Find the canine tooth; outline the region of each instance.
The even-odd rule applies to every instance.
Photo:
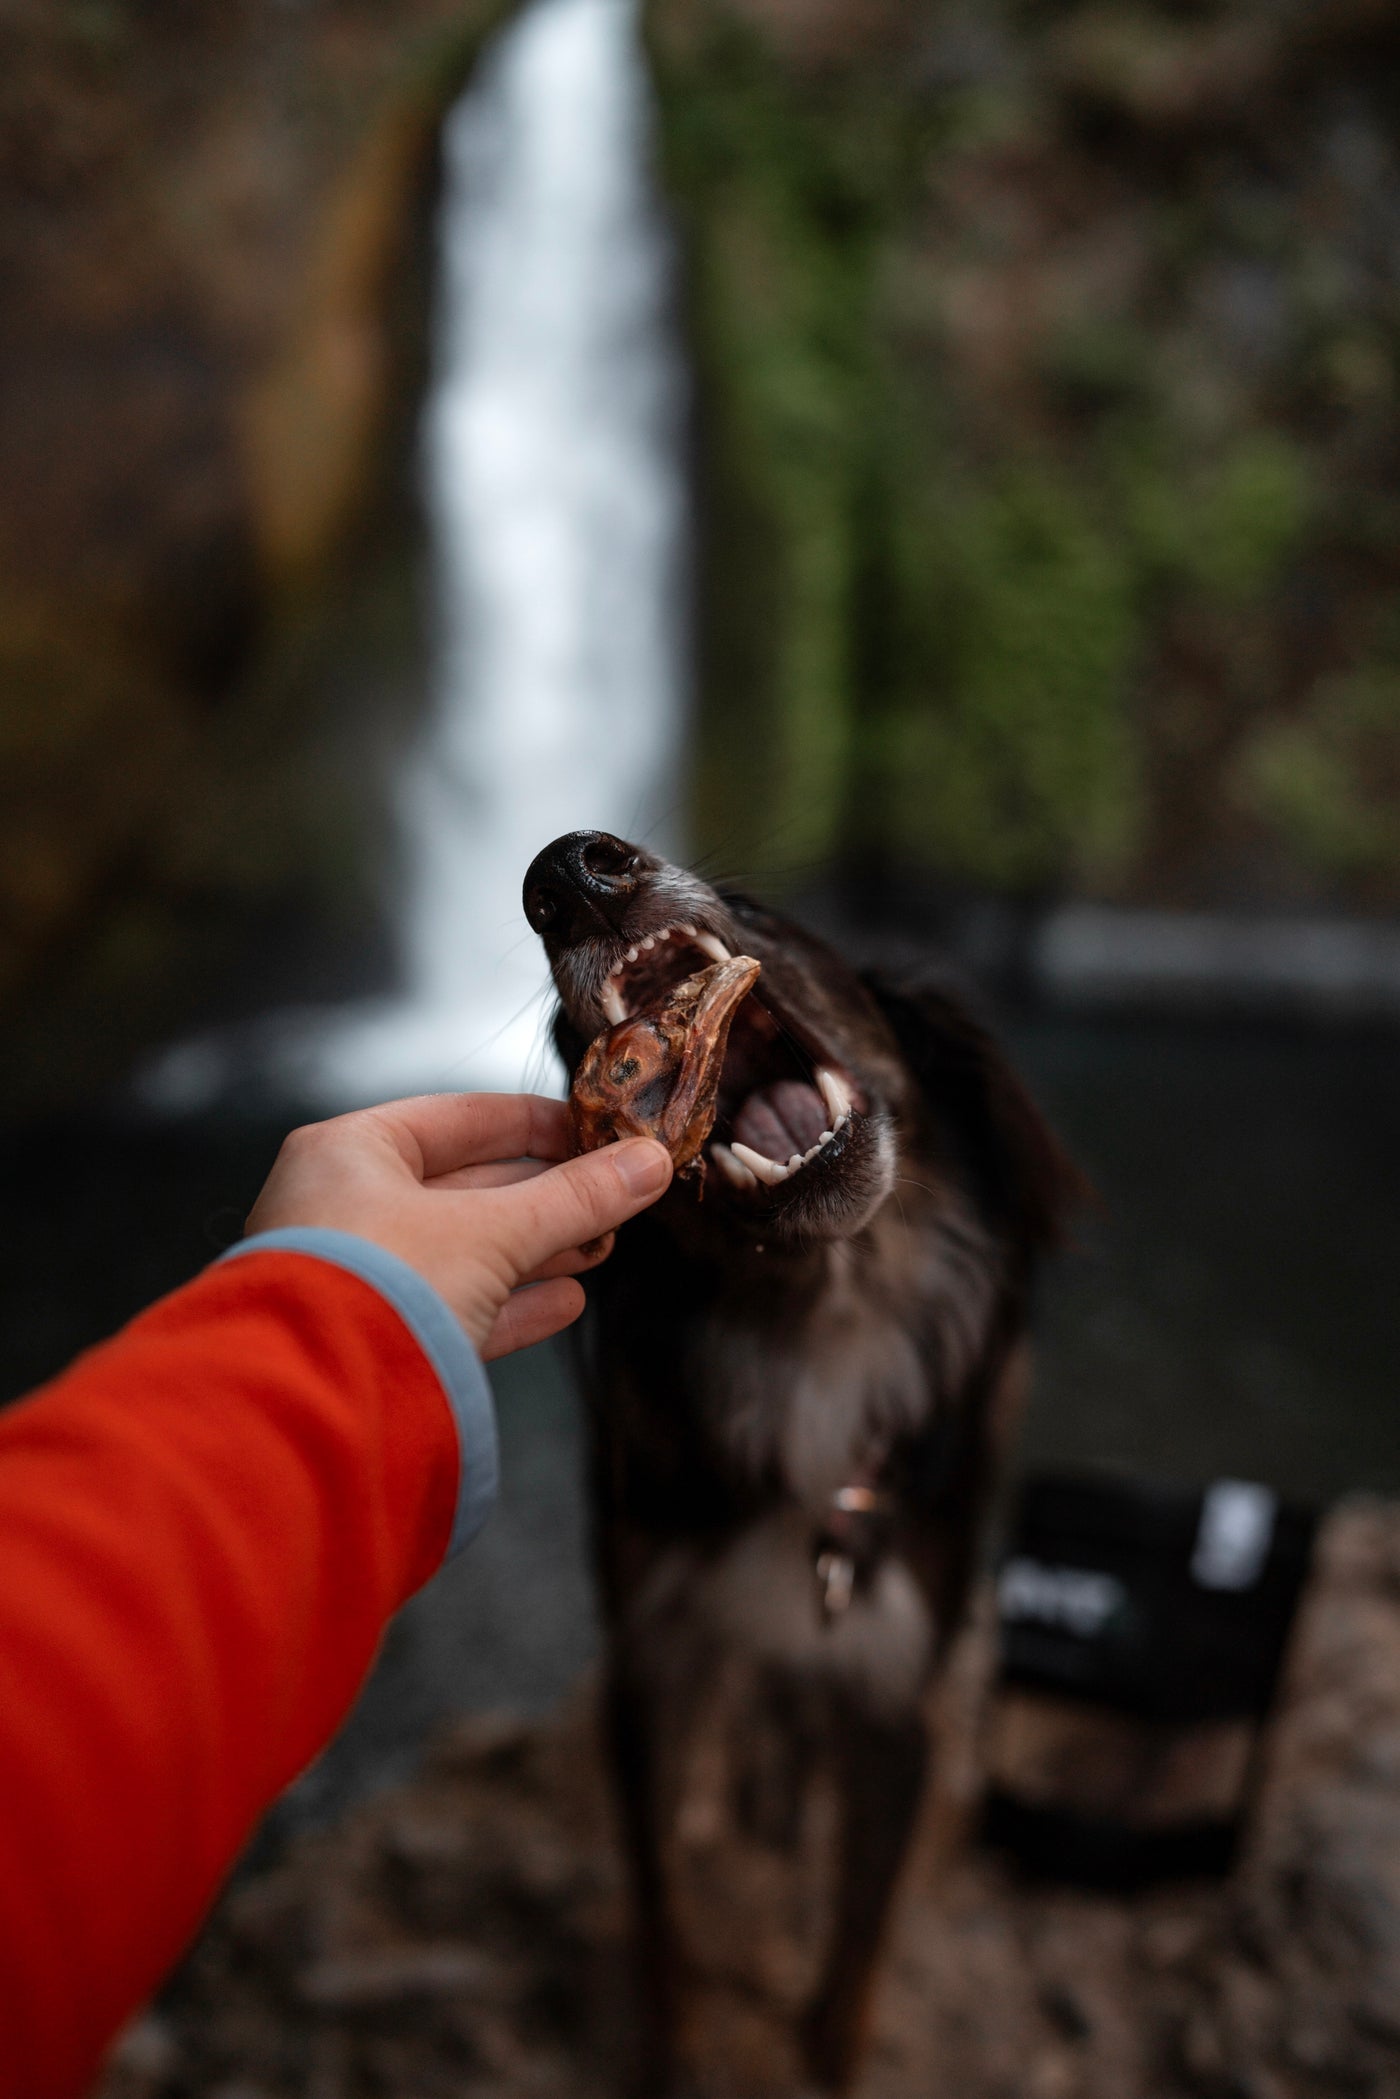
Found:
[[[730,1146],[734,1157],[751,1171],[757,1179],[771,1186],[779,1185],[789,1177],[790,1168],[767,1157],[737,1140]]]
[[[844,1081],[828,1068],[820,1067],[815,1071],[815,1081],[824,1103],[827,1107],[834,1127],[839,1127],[841,1118],[849,1113],[852,1105],[851,1094]]]
[[[738,1188],[752,1188],[758,1185],[757,1178],[750,1168],[735,1157],[729,1146],[717,1141],[710,1146],[710,1155],[728,1180]]]
[[[604,983],[599,995],[599,1001],[606,1016],[611,1024],[618,1025],[627,1019],[628,1013],[626,1005],[616,984],[610,979]]]
[[[731,951],[715,936],[709,932],[691,931],[690,936],[698,947],[714,961],[720,963],[726,962],[731,959]]]

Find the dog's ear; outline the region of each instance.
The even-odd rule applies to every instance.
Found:
[[[940,1142],[962,1169],[992,1222],[1030,1247],[1052,1248],[1062,1242],[1070,1211],[1090,1196],[1090,1187],[1049,1126],[991,1034],[953,993],[939,985],[897,983],[874,972],[863,977],[891,1028],[937,1128]]]

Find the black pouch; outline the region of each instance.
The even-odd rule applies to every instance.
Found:
[[[1225,1479],[1197,1491],[1113,1477],[1039,1475],[1026,1480],[998,1584],[1001,1664],[989,1720],[984,1834],[1034,1872],[1090,1885],[1129,1888],[1160,1878],[1227,1871],[1258,1775],[1264,1729],[1311,1554],[1318,1513],[1281,1502],[1266,1486]]]

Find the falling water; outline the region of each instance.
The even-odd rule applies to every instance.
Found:
[[[434,690],[430,726],[402,781],[398,803],[409,873],[401,932],[404,991],[390,1003],[313,1020],[285,1016],[270,1028],[270,1080],[304,1100],[336,1107],[433,1087],[546,1083],[544,963],[519,907],[523,870],[551,836],[586,825],[657,837],[672,805],[680,712],[681,377],[670,325],[668,240],[649,186],[647,84],[637,44],[634,0],[532,0],[491,45],[445,125],[432,373],[422,426],[423,480],[434,557]],[[220,1089],[225,1050],[205,1042],[168,1055],[152,1089],[186,1106]]]
[[[518,902],[525,865],[552,835],[587,824],[634,834],[663,822],[672,788],[678,721],[679,374],[669,328],[667,241],[648,185],[648,102],[631,0],[535,0],[498,39],[446,123],[434,367],[423,427],[426,496],[435,551],[436,703],[432,726],[403,783],[402,818],[412,864],[404,932],[407,991],[389,1011],[326,1036],[316,1059],[321,1092],[354,1099],[446,1083],[519,1085],[540,1037],[542,964]]]

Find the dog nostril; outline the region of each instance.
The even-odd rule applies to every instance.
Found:
[[[532,929],[538,933],[544,933],[557,917],[559,908],[558,899],[547,889],[540,887],[532,890],[525,900],[525,914]]]
[[[616,919],[628,907],[644,877],[647,855],[608,832],[588,831],[567,834],[551,842],[529,865],[522,884],[522,905],[530,927],[553,947],[563,948],[603,928],[616,933]]]
[[[589,873],[603,880],[616,880],[632,873],[638,865],[638,856],[630,846],[613,837],[600,835],[583,847],[580,854],[581,863]]]

